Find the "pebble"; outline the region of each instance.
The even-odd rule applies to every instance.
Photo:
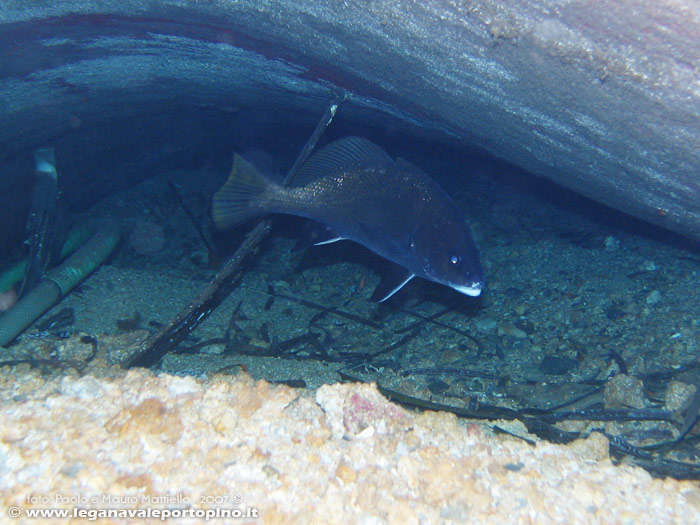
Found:
[[[646,299],[646,303],[650,305],[652,305],[656,304],[661,301],[661,292],[658,290],[652,290],[654,291],[650,292]]]
[[[165,234],[162,226],[152,221],[147,220],[137,221],[130,233],[128,238],[130,246],[140,255],[149,255],[162,250],[165,244]]]
[[[450,385],[444,381],[440,380],[436,380],[428,384],[427,387],[430,392],[435,395],[439,395],[443,393],[449,389]]]
[[[530,320],[526,319],[519,319],[514,323],[516,327],[522,330],[528,335],[534,334],[535,329],[534,324]]]
[[[488,317],[479,319],[474,323],[478,331],[483,332],[491,332],[497,329],[498,325],[496,321]]]
[[[214,345],[209,345],[201,349],[201,354],[216,355],[220,355],[224,353],[226,349],[226,344],[212,344]]]
[[[655,271],[657,268],[656,264],[652,261],[648,260],[643,261],[642,269],[645,271]]]
[[[677,411],[685,403],[688,398],[694,394],[696,390],[696,386],[676,381],[671,381],[668,386],[665,393],[665,408],[669,411]]]
[[[440,354],[440,364],[452,364],[458,361],[464,357],[463,353],[453,349],[448,349]]]
[[[614,321],[620,319],[626,315],[626,314],[622,309],[613,306],[613,307],[608,308],[606,311],[606,316],[609,320]]]
[[[642,380],[624,374],[620,374],[611,378],[606,384],[604,388],[604,399],[606,408],[643,408],[646,404],[646,398],[644,394]]]
[[[507,325],[503,325],[498,327],[498,333],[497,331],[498,336],[508,336],[513,337],[517,339],[524,339],[528,337],[527,333],[513,325],[509,324]]]
[[[505,290],[504,295],[509,298],[513,299],[518,298],[522,295],[523,291],[518,288],[514,287],[510,287]]]
[[[604,243],[604,247],[605,251],[613,251],[617,250],[620,246],[620,241],[614,237],[613,236],[609,236],[605,238]]]
[[[77,379],[69,377],[65,377],[61,384],[60,391],[62,395],[67,396],[77,397],[81,399],[88,400],[97,399],[104,395],[104,384],[96,378],[90,376],[87,376]]]
[[[263,340],[259,338],[251,338],[249,342],[250,345],[259,348],[265,349],[269,349],[270,345],[268,342]]]
[[[563,375],[568,373],[579,365],[578,361],[572,358],[556,356],[545,356],[540,365],[540,371],[547,375]]]
[[[345,483],[354,483],[357,478],[357,471],[352,468],[348,463],[343,460],[338,464],[334,475]]]

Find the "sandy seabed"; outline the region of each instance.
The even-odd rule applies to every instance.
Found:
[[[170,512],[170,522],[198,522],[207,509],[222,516],[228,511],[241,523],[402,523],[700,523],[700,489],[698,483],[654,479],[643,469],[611,464],[606,438],[598,434],[565,446],[541,442],[533,446],[511,437],[496,436],[479,424],[463,424],[450,414],[429,412],[416,414],[388,401],[371,385],[339,384],[322,386],[311,399],[288,387],[255,380],[244,374],[202,380],[136,370],[105,375],[43,379],[40,374],[4,375],[0,389],[0,458],[3,523],[19,507],[18,523],[84,522],[112,508],[113,516],[99,522],[134,523],[157,521],[127,512]],[[30,519],[28,509],[67,509],[69,518]],[[214,518],[210,522],[228,522],[232,519]]]

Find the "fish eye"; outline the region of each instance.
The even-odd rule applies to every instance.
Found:
[[[451,263],[454,265],[455,265],[459,262],[460,258],[458,256],[454,255],[452,255],[450,259]]]

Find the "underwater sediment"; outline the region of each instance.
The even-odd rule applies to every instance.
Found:
[[[244,374],[202,380],[134,370],[127,373],[113,370],[111,374],[45,380],[37,373],[5,378],[0,386],[0,439],[4,466],[1,484],[4,509],[19,507],[25,523],[27,510],[42,508],[95,510],[105,516],[112,509],[113,522],[124,522],[127,510],[168,509],[172,516],[182,516],[187,508],[220,513],[227,508],[248,523],[354,523],[370,520],[391,523],[516,523],[692,523],[700,520],[700,489],[696,483],[654,479],[644,470],[629,466],[613,466],[608,455],[608,440],[599,433],[565,446],[541,442],[531,445],[509,436],[496,436],[478,424],[460,424],[455,416],[438,412],[412,413],[386,400],[371,384],[324,385],[310,398],[291,388],[254,380]]]

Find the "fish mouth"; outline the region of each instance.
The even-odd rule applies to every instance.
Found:
[[[480,295],[483,287],[479,282],[471,286],[457,285],[449,285],[454,289],[464,294],[472,297],[476,297]]]

